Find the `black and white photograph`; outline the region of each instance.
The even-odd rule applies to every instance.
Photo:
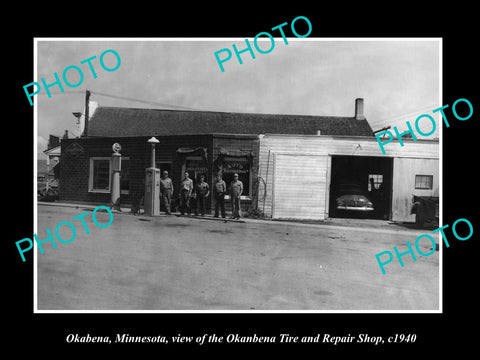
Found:
[[[4,21],[4,126],[3,187],[5,280],[4,287],[4,350],[23,356],[28,347],[38,352],[31,356],[101,356],[175,358],[190,354],[203,359],[220,352],[223,358],[234,355],[342,358],[346,356],[439,356],[451,351],[470,353],[476,342],[476,331],[469,325],[475,317],[478,245],[477,166],[478,102],[475,11],[466,4],[394,4],[386,6],[360,3],[258,4],[231,3],[170,6],[164,3],[29,4],[8,14],[14,21]]]
[[[40,90],[35,96],[37,133],[37,237],[41,244],[36,251],[36,311],[223,311],[227,312],[298,311],[421,311],[441,311],[441,265],[438,227],[441,183],[439,133],[441,98],[441,39],[336,38],[265,37],[253,39],[40,39],[36,40],[37,83],[29,91]],[[432,236],[416,239],[427,232]]]

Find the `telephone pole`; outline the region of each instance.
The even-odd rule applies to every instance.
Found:
[[[86,90],[85,103],[85,119],[84,126],[83,137],[87,137],[88,135],[89,114],[89,107],[90,91]]]

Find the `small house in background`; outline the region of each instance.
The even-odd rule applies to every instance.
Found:
[[[47,160],[45,159],[37,159],[37,181],[40,182],[46,182],[48,178],[49,169],[48,167]]]
[[[60,160],[61,154],[60,137],[50,134],[47,149],[43,151],[47,158],[48,159],[37,160],[37,195],[39,196],[39,200],[44,201],[52,201],[58,198],[58,193],[60,174]],[[64,138],[68,138],[68,131],[65,131]]]
[[[48,148],[42,152],[47,156],[46,164],[48,168],[48,178],[52,180],[59,179],[60,173],[59,175],[60,166],[57,167],[60,161],[61,154],[60,137],[53,135],[49,135]],[[65,133],[64,138],[68,138],[68,132],[66,129]]]

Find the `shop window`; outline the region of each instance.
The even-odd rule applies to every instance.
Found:
[[[425,189],[429,190],[433,189],[433,176],[431,175],[415,175],[415,189]]]
[[[89,186],[89,192],[103,192],[108,193],[110,192],[111,176],[112,170],[110,157],[94,157],[90,159]],[[121,163],[120,182],[120,186],[121,194],[129,194],[130,178],[130,159],[127,157],[122,157]]]
[[[370,192],[377,189],[378,190],[380,186],[383,182],[383,175],[381,174],[369,174],[368,177],[368,191]],[[372,189],[372,183],[370,179],[373,179],[373,185],[375,188],[376,189]]]
[[[90,159],[89,184],[89,192],[110,192],[110,173],[111,175],[110,166],[110,157],[94,157]]]
[[[242,198],[246,198],[250,197],[251,193],[251,169],[250,162],[248,157],[224,157],[222,167],[221,166],[223,180],[224,180],[228,188],[233,180],[233,174],[236,173],[238,174],[238,178],[243,184],[243,188]]]

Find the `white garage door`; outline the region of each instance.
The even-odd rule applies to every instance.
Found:
[[[325,217],[326,193],[326,185],[328,156],[322,156],[274,154],[273,199],[272,217],[275,219],[302,219],[323,220]]]

